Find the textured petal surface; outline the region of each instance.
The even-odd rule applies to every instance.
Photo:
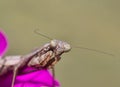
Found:
[[[55,80],[54,79],[51,74],[50,74],[48,70],[41,70],[33,72],[27,74],[17,75],[17,76],[14,87],[53,87],[53,83],[56,87],[60,87],[58,82]],[[0,77],[0,87],[11,87],[12,79],[12,72],[11,72],[7,73],[7,74]]]
[[[50,74],[48,70],[40,70],[38,71],[33,72],[26,74],[17,76],[16,83],[15,82],[15,87],[40,87],[44,86],[49,87],[53,87],[53,82],[55,86],[59,86],[59,83],[56,81],[54,79],[51,74]]]
[[[2,30],[0,28],[0,56],[3,56],[7,49],[8,45],[8,41],[6,36]]]
[[[10,86],[12,82],[12,73],[11,72],[5,75],[1,76],[0,77],[0,87],[10,87]]]

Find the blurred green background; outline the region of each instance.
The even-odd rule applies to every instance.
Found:
[[[28,54],[32,50],[37,47],[39,47],[46,43],[50,41],[50,40],[38,35],[33,32],[35,29],[39,28],[41,33],[53,38],[62,40],[66,41],[72,45],[70,46],[81,46],[95,49],[104,51],[110,53],[114,54],[116,56],[112,56],[99,53],[86,50],[78,49],[74,48],[68,53],[63,55],[61,60],[56,66],[56,77],[60,82],[62,87],[120,87],[120,54],[119,56],[120,50],[120,1],[118,0],[0,0],[0,27],[5,31],[8,36],[9,40],[9,49],[6,55],[21,55]]]

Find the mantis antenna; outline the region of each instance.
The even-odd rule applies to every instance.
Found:
[[[85,49],[83,50],[88,50],[100,53],[112,56],[116,56],[115,55],[110,53],[99,50],[94,49],[85,47],[79,46],[75,47],[76,48]]]
[[[114,54],[108,53],[103,51],[90,48],[86,47],[78,46],[74,46],[74,48],[78,48],[86,50],[88,50],[100,53],[112,56],[116,56]],[[45,35],[39,32],[39,29],[35,29],[34,32],[35,33],[46,38],[50,40],[54,40],[52,38]]]
[[[34,32],[35,33],[46,38],[50,40],[54,40],[52,38],[45,35],[39,32],[38,33],[39,29],[35,29]]]

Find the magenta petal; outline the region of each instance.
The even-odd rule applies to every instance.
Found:
[[[10,87],[12,82],[12,72],[9,73],[2,76],[0,76],[0,87]]]
[[[56,87],[60,87],[59,83],[55,80],[54,80],[52,76],[49,72],[48,70],[41,70],[33,72],[27,74],[17,75],[17,78],[16,78],[14,87],[53,87],[53,81],[55,86]],[[0,87],[11,87],[12,79],[12,72],[9,72],[9,73],[0,77]]]
[[[17,76],[16,82],[15,83],[15,87],[43,87],[41,86],[52,87],[53,86],[53,82],[54,80],[54,85],[57,87],[59,86],[59,83],[56,81],[54,79],[48,71],[49,70],[41,70],[33,72],[32,72],[28,74],[21,75]]]
[[[0,30],[0,56],[3,56],[7,49],[8,45],[8,41],[6,35],[2,32],[4,31]]]

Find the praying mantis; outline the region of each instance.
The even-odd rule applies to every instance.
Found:
[[[43,46],[38,48],[34,51],[26,55],[20,56],[8,56],[4,58],[1,58],[0,61],[0,76],[4,75],[5,74],[10,71],[13,71],[13,75],[11,87],[14,87],[15,80],[18,73],[20,73],[19,71],[27,66],[29,67],[33,67],[39,70],[40,69],[51,69],[51,67],[54,71],[54,68],[53,68],[56,63],[61,59],[61,55],[64,53],[68,52],[72,49],[71,48],[70,44],[69,44],[66,42],[59,40],[54,39],[52,40],[48,43],[44,45]],[[97,51],[101,53],[108,54],[108,53],[92,49],[80,47],[80,48],[94,51],[98,52]],[[52,39],[44,35],[40,34],[40,35],[45,37],[49,39]],[[111,55],[110,53],[109,55]],[[53,85],[54,87],[54,84]]]
[[[60,56],[65,52],[69,52],[71,49],[70,45],[66,42],[65,42],[58,40],[52,40],[51,42],[46,44],[40,48],[39,48],[35,51],[24,56],[21,56],[15,59],[15,57],[11,57],[1,58],[0,61],[0,75],[4,75],[6,73],[10,70],[13,70],[13,76],[12,83],[11,87],[14,87],[15,79],[18,71],[26,66],[38,68],[52,68],[61,58]]]

